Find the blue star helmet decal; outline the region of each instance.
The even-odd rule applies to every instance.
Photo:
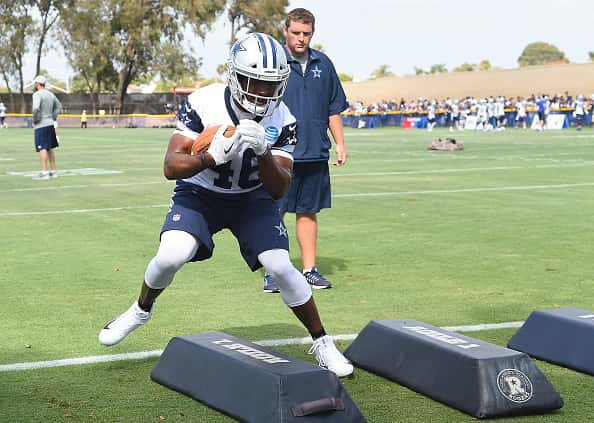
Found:
[[[241,43],[237,43],[233,46],[232,53],[234,56],[240,51],[246,51],[242,44]]]

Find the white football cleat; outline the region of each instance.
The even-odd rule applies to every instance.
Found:
[[[334,373],[339,377],[343,377],[351,375],[353,372],[353,366],[335,346],[331,336],[326,335],[315,340],[314,341],[312,346],[308,353],[311,354],[315,354],[320,366],[326,368]]]
[[[149,313],[141,309],[136,300],[133,305],[125,312],[113,320],[106,324],[99,334],[99,341],[102,345],[109,346],[114,345],[120,342],[130,333],[150,320],[154,306],[154,304]]]

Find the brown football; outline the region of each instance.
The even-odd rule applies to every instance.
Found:
[[[208,149],[212,141],[215,134],[221,125],[215,125],[206,128],[200,133],[197,139],[193,142],[191,150],[191,155],[197,155],[204,151]],[[225,130],[223,135],[226,137],[231,137],[235,131],[235,127],[231,126],[227,126]]]

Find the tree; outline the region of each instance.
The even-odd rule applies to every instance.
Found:
[[[377,69],[373,71],[371,75],[371,79],[375,79],[389,77],[394,76],[393,72],[389,71],[389,66],[384,64],[385,65],[380,65]]]
[[[484,59],[479,63],[478,67],[480,71],[487,71],[492,69],[492,66],[488,59]]]
[[[443,73],[447,73],[447,69],[445,65],[446,64],[435,64],[433,65],[432,65],[429,71],[430,74]]]
[[[80,69],[84,67],[90,70],[95,67],[99,72],[92,77],[88,73],[87,78],[95,83],[111,80],[114,71],[117,75],[115,107],[117,112],[121,112],[128,87],[131,82],[159,74],[165,78],[173,81],[188,72],[198,78],[197,70],[201,63],[194,51],[184,46],[184,33],[191,32],[202,38],[225,7],[225,0],[206,0],[198,2],[193,0],[69,0],[69,23],[64,25],[66,31],[73,30],[65,36],[66,41],[77,44],[70,49],[71,56]],[[80,14],[88,15],[83,24],[72,23]],[[89,22],[94,12],[98,12],[94,21]],[[78,27],[86,24],[87,29]]]
[[[594,51],[591,51],[589,52],[588,53],[590,61],[594,61]]]
[[[424,75],[428,73],[424,70],[424,69],[416,67],[414,67],[415,76],[416,75]]]
[[[227,67],[226,63],[222,63],[224,64],[219,64],[216,69],[217,74],[221,77],[224,75],[227,69]]]
[[[555,46],[544,42],[535,42],[527,45],[518,59],[518,63],[520,67],[539,65],[545,64],[549,62],[556,62],[561,61],[568,62],[564,53]]]
[[[44,46],[49,32],[60,16],[60,8],[64,2],[57,0],[30,0],[31,6],[35,8],[37,13],[40,15],[40,20],[36,22],[35,29],[35,34],[38,38],[36,49],[36,75],[40,75],[41,65],[41,58]]]
[[[312,48],[321,52],[325,53],[325,50],[322,44],[318,43],[314,43],[312,46]]]
[[[228,19],[231,25],[230,42],[230,46],[234,43],[238,37],[238,33],[244,30],[251,32],[263,32],[271,35],[278,40],[283,40],[284,36],[282,30],[285,14],[285,10],[288,6],[288,0],[231,0],[227,10]]]
[[[121,111],[128,86],[133,79],[153,70],[155,66],[165,67],[172,64],[171,59],[177,60],[183,54],[179,48],[183,41],[183,30],[186,25],[190,25],[198,36],[203,37],[205,32],[216,19],[216,14],[224,9],[225,0],[210,0],[198,2],[190,0],[181,1],[171,0],[109,0],[112,4],[114,15],[112,19],[112,33],[116,42],[115,61],[115,67],[118,72],[118,84],[116,104],[116,108]],[[166,47],[173,45],[177,47],[174,51],[165,51]]]
[[[114,67],[113,53],[116,49],[111,36],[111,25],[110,21],[112,13],[109,2],[103,1],[88,1],[78,2],[74,1],[62,11],[62,23],[60,33],[60,39],[64,47],[64,51],[70,65],[76,72],[73,82],[73,89],[90,93],[92,114],[97,111],[99,93],[106,91],[116,92],[118,82],[118,73]]]
[[[460,72],[475,71],[476,69],[476,65],[474,64],[470,64],[465,62],[465,63],[453,69],[453,72]]]
[[[338,73],[338,77],[341,82],[349,82],[353,81],[353,76],[349,75],[345,73],[340,73],[342,72]]]
[[[165,78],[161,78],[156,85],[155,92],[168,92],[173,87],[194,87],[196,84],[196,79],[188,75],[186,76],[182,76],[174,80],[169,80]]]
[[[9,90],[12,83],[15,81],[18,87],[18,92],[22,94],[24,91],[24,79],[23,75],[24,57],[28,50],[26,40],[30,35],[32,31],[33,23],[28,5],[28,0],[0,0],[0,71],[5,82]],[[25,111],[25,104],[23,101],[21,113]]]

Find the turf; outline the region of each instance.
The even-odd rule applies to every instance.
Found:
[[[591,247],[594,242],[591,215],[594,205],[594,130],[543,132],[514,130],[498,133],[454,133],[466,143],[464,152],[428,152],[430,139],[450,133],[380,128],[371,130],[346,130],[350,162],[343,168],[332,167],[333,208],[320,213],[319,268],[335,285],[334,289],[313,292],[327,330],[334,334],[354,334],[372,319],[417,319],[437,326],[466,325],[524,320],[533,309],[572,307],[594,310]],[[163,179],[161,167],[170,129],[60,129],[61,146],[56,151],[59,170],[100,169],[120,172],[65,176],[41,182],[14,173],[39,170],[30,129],[0,130],[0,284],[2,288],[0,364],[7,364],[162,349],[172,336],[218,330],[250,340],[296,337],[307,335],[277,296],[261,293],[261,272],[250,273],[238,252],[236,241],[227,233],[217,234],[214,260],[186,266],[156,305],[155,318],[123,343],[108,350],[97,343],[97,333],[104,323],[128,307],[137,294],[145,267],[155,251],[173,183]],[[230,418],[148,380],[156,358],[142,360],[0,373],[0,420],[9,422],[168,421],[229,422]],[[393,383],[358,369],[355,377],[343,383],[370,422],[467,422],[471,417]],[[590,397],[594,387],[593,377],[538,361],[538,365],[564,398],[566,407],[552,414],[512,419],[516,421],[581,422],[594,420]],[[474,332],[468,335],[506,346],[513,329]],[[310,361],[306,346],[286,346],[272,348]],[[298,247],[292,237],[292,258],[299,267]],[[295,234],[292,215],[286,221],[291,234]]]

